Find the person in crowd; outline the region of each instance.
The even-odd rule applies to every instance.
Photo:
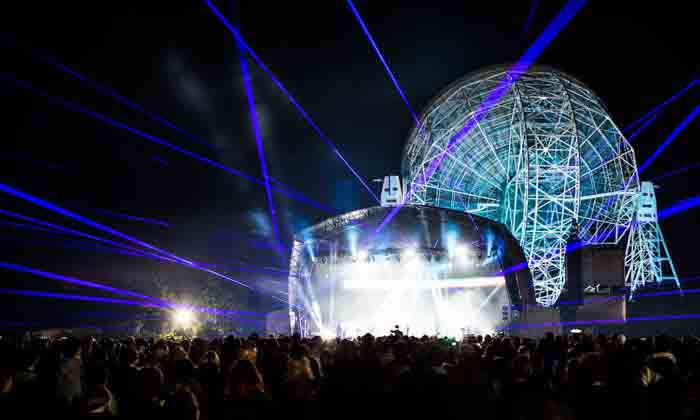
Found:
[[[217,353],[212,349],[201,355],[198,367],[198,382],[202,392],[199,393],[200,407],[202,414],[202,418],[206,419],[211,417],[213,413],[217,413],[221,408],[219,403],[222,399],[225,387],[223,378],[220,367],[220,359]]]
[[[187,358],[187,353],[184,347],[178,346],[174,354],[173,370],[174,374],[174,391],[168,398],[166,402],[166,412],[168,417],[172,419],[193,420],[199,420],[200,416],[200,407],[199,400],[197,396],[201,391],[196,380],[196,368],[193,362]]]
[[[98,363],[87,367],[86,372],[86,387],[85,392],[81,395],[79,405],[79,412],[82,418],[96,418],[114,417],[117,413],[117,403],[112,393],[107,387],[108,369],[102,364]]]
[[[164,378],[163,372],[157,367],[144,367],[138,371],[136,385],[135,399],[127,404],[120,405],[120,413],[124,419],[155,419],[160,418],[165,415]]]
[[[233,364],[228,374],[228,378],[226,392],[227,401],[223,410],[225,418],[250,419],[258,419],[271,418],[273,415],[273,407],[271,398],[265,391],[264,380],[253,362],[245,358],[241,358]]]
[[[62,404],[70,406],[82,395],[82,371],[81,344],[79,340],[75,338],[69,337],[61,341],[61,359],[57,374],[56,389],[56,394]]]
[[[439,419],[466,418],[465,409],[475,407],[495,419],[641,419],[686,420],[700,418],[700,340],[696,337],[633,337],[585,333],[568,335],[545,334],[540,338],[497,336],[467,336],[458,341],[429,336],[415,337],[405,333],[377,337],[367,334],[354,339],[289,336],[266,336],[199,338],[193,339],[116,337],[102,339],[65,337],[45,339],[24,335],[3,335],[0,339],[0,415],[3,419],[92,418],[215,420],[273,418],[277,417],[313,419],[341,414],[371,418],[416,418],[422,412]]]
[[[313,398],[316,384],[311,362],[308,356],[308,349],[304,346],[299,346],[290,354],[290,358],[287,364],[287,397],[292,400],[309,400]]]

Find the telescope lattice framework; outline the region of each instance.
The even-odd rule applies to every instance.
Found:
[[[642,182],[640,193],[636,201],[635,214],[629,236],[625,256],[625,283],[630,289],[630,299],[636,290],[650,284],[657,284],[667,281],[672,281],[680,289],[679,279],[658,222],[657,206],[654,189],[654,185],[650,182]]]
[[[532,275],[536,301],[545,306],[554,305],[566,282],[565,260],[566,246],[573,234],[589,245],[617,244],[628,230],[636,208],[639,185],[634,151],[612,120],[600,99],[584,85],[566,74],[547,68],[533,68],[521,76],[495,106],[451,150],[431,177],[422,182],[433,159],[440,157],[452,137],[471,119],[475,119],[476,111],[488,94],[510,76],[506,68],[491,68],[462,78],[446,88],[427,106],[419,118],[420,124],[412,130],[403,153],[403,171],[409,202],[471,212],[505,224],[524,249]]]

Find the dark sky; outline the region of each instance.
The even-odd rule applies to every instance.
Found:
[[[114,1],[108,2],[15,2],[2,13],[2,72],[27,81],[41,89],[74,100],[98,112],[237,169],[261,176],[247,110],[236,46],[229,32],[202,2]],[[0,181],[46,199],[187,258],[225,265],[239,259],[260,265],[280,264],[270,249],[271,234],[264,188],[149,142],[127,132],[60,107],[4,81],[0,85],[5,105]],[[215,1],[218,7],[240,26],[243,36],[362,176],[368,179],[399,172],[402,147],[411,125],[410,116],[344,2]],[[625,126],[699,76],[695,15],[678,3],[596,1],[589,3],[543,53],[538,62],[557,67],[581,80],[602,98],[618,125]],[[355,2],[416,112],[449,82],[481,67],[515,61],[563,5],[563,1],[540,2],[528,33],[522,31],[532,2],[465,2],[359,1]],[[342,212],[372,204],[365,191],[261,70],[250,61],[255,96],[271,176]],[[153,276],[163,264],[72,247],[52,236],[1,225],[3,260],[115,284],[134,278]],[[35,58],[46,53],[93,79],[110,86],[137,103],[214,145],[213,150],[159,125]],[[699,233],[697,208],[665,221],[662,226],[681,274],[699,272],[694,239]],[[638,162],[642,162],[700,100],[700,85],[671,106],[634,142]],[[641,177],[647,179],[700,160],[695,152],[700,123],[696,120]],[[325,217],[321,212],[276,194],[283,239],[288,243],[293,232]],[[658,195],[661,207],[696,194],[699,169],[664,180]],[[78,228],[78,224],[4,195],[1,208]],[[5,272],[17,286],[59,291],[62,287],[28,276],[16,278]],[[166,221],[168,228],[109,216],[100,209]],[[178,274],[193,286],[213,281],[184,269]],[[259,281],[259,276],[248,272],[226,271],[244,281]],[[22,308],[28,298],[22,298],[14,307]]]

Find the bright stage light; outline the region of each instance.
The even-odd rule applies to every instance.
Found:
[[[367,260],[368,256],[368,252],[365,250],[361,250],[357,252],[357,256],[358,260],[363,261]]]
[[[410,259],[416,256],[416,250],[413,248],[408,248],[404,250],[402,254],[402,257],[406,259]]]
[[[184,308],[181,308],[176,310],[173,314],[173,319],[177,326],[185,328],[189,327],[193,322],[195,318],[192,310]]]
[[[466,245],[462,244],[460,244],[454,247],[454,255],[457,261],[462,264],[467,264],[470,260],[470,254],[469,249]]]
[[[505,278],[502,276],[493,276],[491,277],[481,277],[461,278],[438,280],[420,282],[412,281],[406,281],[403,279],[395,280],[377,279],[364,277],[360,278],[347,279],[342,283],[345,289],[401,290],[422,289],[439,289],[462,288],[501,287],[505,287]]]
[[[336,338],[336,334],[334,334],[331,330],[327,328],[324,328],[320,330],[320,335],[323,340],[332,340]]]

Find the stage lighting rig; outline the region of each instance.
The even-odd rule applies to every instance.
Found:
[[[179,308],[172,313],[173,320],[178,327],[183,328],[187,328],[191,327],[195,320],[195,317],[193,311],[187,308]]]

